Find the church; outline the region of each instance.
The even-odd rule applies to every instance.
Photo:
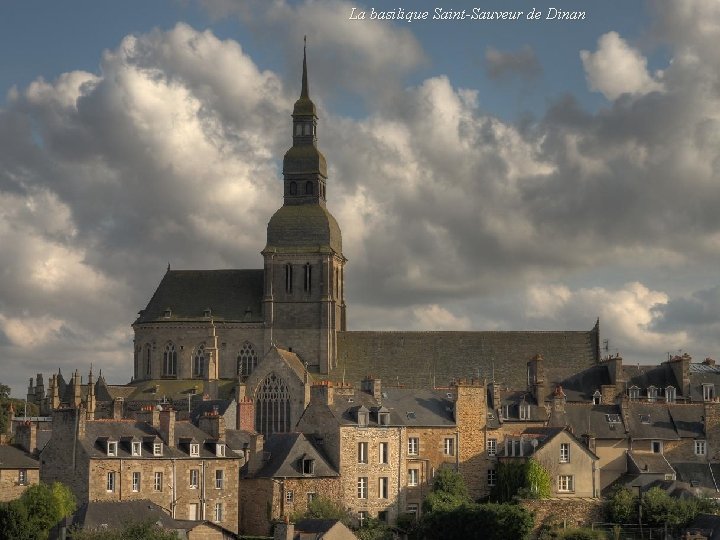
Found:
[[[255,404],[255,429],[265,435],[292,431],[309,402],[311,383],[326,380],[356,385],[367,376],[384,380],[384,387],[429,388],[446,387],[458,378],[479,377],[509,388],[525,387],[530,358],[542,358],[550,379],[559,381],[600,362],[599,324],[586,331],[353,331],[347,328],[344,268],[348,262],[343,253],[341,227],[327,208],[328,178],[326,159],[318,147],[318,115],[309,90],[307,60],[304,53],[300,97],[294,104],[291,127],[292,145],[283,158],[283,204],[268,221],[261,269],[167,270],[149,302],[132,325],[134,332],[134,390],[126,399],[138,399],[149,394],[179,403],[197,393],[208,398],[251,398]]]

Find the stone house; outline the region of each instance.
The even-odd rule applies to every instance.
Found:
[[[26,489],[30,486],[39,483],[39,460],[25,449],[19,446],[3,444],[0,447],[0,502],[4,502],[19,498]]]
[[[233,532],[238,531],[238,483],[242,458],[227,449],[221,417],[209,415],[200,419],[200,429],[186,421],[175,421],[175,411],[151,409],[136,419],[116,420],[112,419],[90,420],[82,407],[58,409],[54,412],[52,437],[41,453],[40,479],[44,482],[61,481],[70,487],[80,503],[91,501],[120,501],[148,499],[178,519],[211,521]]]

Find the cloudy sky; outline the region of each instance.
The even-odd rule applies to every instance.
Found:
[[[260,268],[267,220],[281,203],[281,156],[290,143],[290,109],[299,92],[302,35],[308,34],[311,94],[320,110],[319,140],[329,163],[328,204],[343,228],[350,325],[351,329],[589,329],[600,316],[602,338],[629,363],[659,362],[682,349],[698,360],[720,356],[720,4],[716,0],[589,2],[575,0],[377,1],[204,0],[27,2],[0,7],[0,261],[0,380],[20,396],[33,373],[100,366],[111,383],[127,383],[132,369],[131,321],[149,299],[166,268]],[[434,8],[524,11],[520,21],[433,21]],[[428,21],[369,20],[371,10],[430,10]],[[585,21],[546,19],[550,9],[585,10]],[[528,21],[525,15],[535,7],[542,19]],[[349,20],[353,8],[367,20]]]

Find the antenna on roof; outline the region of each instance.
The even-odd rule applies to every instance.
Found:
[[[167,267],[167,271],[168,273],[171,269],[171,266],[169,261]]]

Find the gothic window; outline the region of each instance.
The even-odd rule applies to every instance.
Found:
[[[296,195],[297,193],[297,185],[295,182],[291,182],[289,186],[289,189],[290,195]]]
[[[298,123],[295,126],[295,135],[298,136],[302,135],[302,124]]]
[[[292,292],[293,272],[292,265],[288,263],[288,264],[285,265],[285,278],[286,292]]]
[[[146,375],[151,375],[151,345],[147,344],[145,348],[145,363]]]
[[[165,348],[163,356],[163,375],[170,376],[175,376],[177,373],[177,352],[175,346],[172,342],[168,342]]]
[[[260,384],[256,393],[256,415],[255,422],[257,431],[267,436],[273,433],[289,432],[291,427],[290,390],[284,381],[274,373],[270,373]]]
[[[304,269],[304,289],[307,293],[311,291],[311,267],[310,263],[306,263]]]
[[[312,126],[310,123],[306,123],[308,124],[305,124],[304,133],[304,135],[311,135],[312,130]]]
[[[305,194],[308,195],[313,195],[313,191],[314,191],[313,187],[313,183],[310,181],[308,181],[305,186]]]
[[[206,362],[205,353],[205,349],[203,343],[197,347],[197,348],[193,357],[193,376],[198,377],[203,377],[205,373],[205,366]]]
[[[246,341],[243,345],[237,358],[237,374],[243,376],[249,376],[257,365],[257,355],[252,344]]]

